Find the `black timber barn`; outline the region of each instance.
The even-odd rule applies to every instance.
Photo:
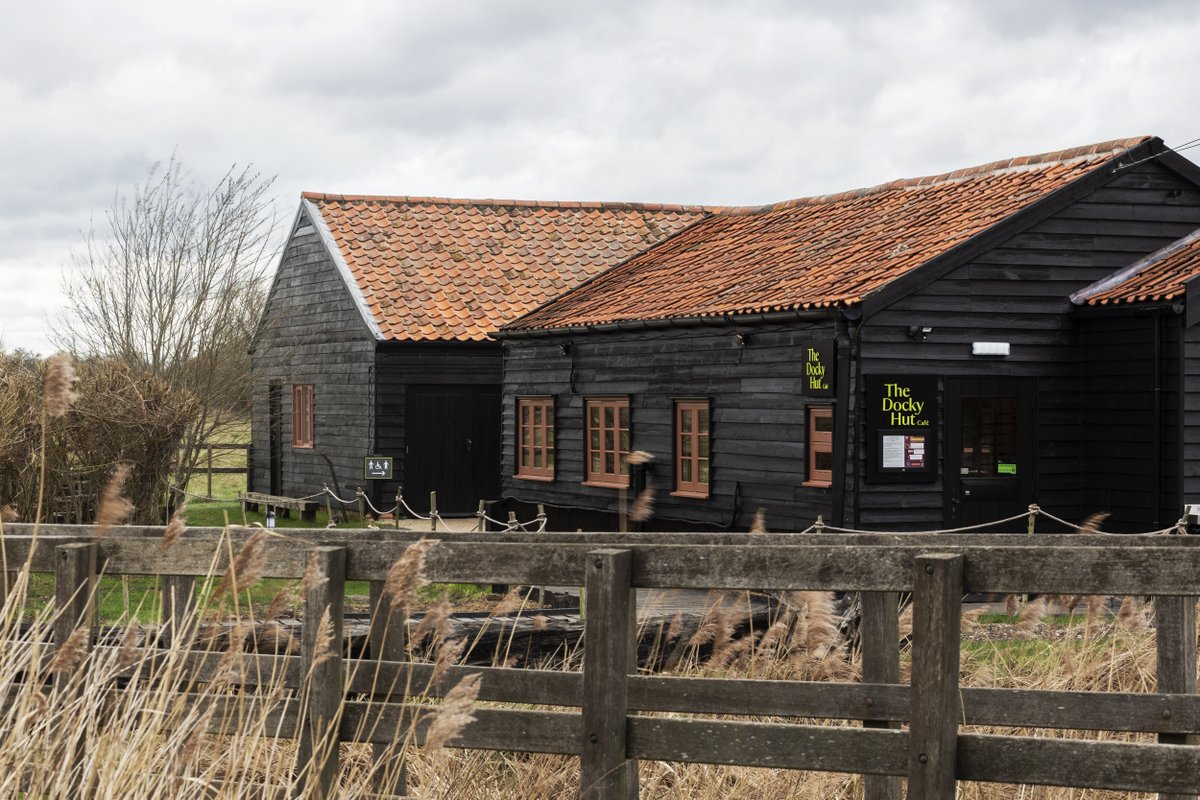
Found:
[[[335,486],[349,500],[361,486],[379,509],[390,507],[399,485],[416,508],[425,509],[430,491],[436,489],[441,513],[466,513],[499,494],[501,350],[487,332],[704,216],[704,209],[677,206],[348,196],[305,193],[281,257],[252,348],[253,397],[250,489],[298,498]],[[366,480],[365,458],[376,455],[393,459],[392,480]]]
[[[761,507],[769,530],[805,530],[819,515],[830,525],[876,530],[912,530],[969,526],[1020,514],[1032,503],[1069,520],[1111,511],[1106,530],[1164,528],[1179,519],[1185,501],[1200,501],[1200,308],[1187,302],[1200,290],[1193,234],[1200,226],[1200,169],[1153,138],[1141,137],[1004,161],[941,175],[759,208],[723,209],[504,327],[503,494],[511,504],[546,503],[553,528],[612,527],[616,510],[646,482],[655,492],[653,529],[748,527]],[[643,473],[624,465],[630,451],[653,458]]]

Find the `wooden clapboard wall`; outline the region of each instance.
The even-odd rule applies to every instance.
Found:
[[[362,458],[369,452],[373,438],[373,377],[375,341],[314,228],[302,212],[284,251],[252,352],[252,413],[253,485],[260,491],[270,491],[268,387],[275,380],[282,386],[282,494],[292,496],[312,495],[332,480],[324,455],[333,463],[344,494],[353,495],[353,487],[362,484]],[[305,449],[292,447],[292,384],[314,385],[314,447]]]

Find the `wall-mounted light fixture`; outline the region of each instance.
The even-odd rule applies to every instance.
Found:
[[[751,334],[742,332],[738,332],[734,334],[738,346],[743,347],[750,344]]]
[[[1010,342],[972,342],[972,355],[977,356],[996,356],[1005,357],[1010,355]]]
[[[927,340],[929,335],[933,329],[931,326],[921,326],[913,325],[908,327],[908,334],[911,339],[918,341],[923,341]]]
[[[571,354],[571,343],[569,342],[559,343],[558,347],[559,355],[563,356],[567,356]]]

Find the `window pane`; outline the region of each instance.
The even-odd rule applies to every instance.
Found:
[[[681,481],[688,483],[692,482],[692,463],[690,459],[686,459],[680,462],[681,470]]]
[[[690,457],[692,454],[692,444],[693,440],[691,435],[686,435],[681,438],[680,443],[680,452],[683,457]]]
[[[690,433],[692,430],[692,424],[693,412],[688,409],[682,409],[680,412],[680,429],[682,433]]]
[[[629,452],[630,448],[630,434],[627,428],[622,430],[620,439],[622,452]]]
[[[814,465],[815,469],[825,471],[831,471],[833,467],[833,454],[830,452],[819,451],[814,454]]]
[[[540,405],[533,408],[533,421],[534,425],[540,426],[542,424],[543,416],[543,409]]]
[[[591,472],[598,475],[601,471],[601,456],[599,452],[594,452],[591,457]]]
[[[599,428],[600,424],[600,409],[596,406],[592,406],[590,410],[590,424],[592,428]]]
[[[610,451],[614,450],[614,432],[610,429],[606,429],[604,432],[604,448],[606,451]]]
[[[709,483],[709,464],[708,460],[701,460],[699,463],[699,482],[706,485]]]
[[[593,451],[600,451],[600,431],[597,429],[593,429],[591,433],[591,445],[590,449]]]
[[[603,410],[604,412],[604,428],[612,428],[614,425],[614,409],[610,406],[605,406]]]
[[[521,443],[524,445],[528,445],[530,440],[530,430],[528,426],[523,426],[521,430]]]
[[[831,414],[814,414],[813,421],[815,430],[822,432],[832,432],[834,422]]]
[[[540,447],[543,443],[544,429],[539,426],[533,428],[533,443],[536,447]]]
[[[555,455],[553,450],[548,450],[546,453],[546,467],[551,470],[554,468],[555,460]]]
[[[702,434],[699,438],[699,455],[705,458],[709,458],[709,436]]]
[[[543,451],[540,449],[535,449],[533,452],[533,466],[536,468],[541,468],[543,459]]]
[[[546,443],[548,447],[553,448],[554,444],[555,432],[553,425],[546,428]]]
[[[620,426],[623,428],[629,428],[629,410],[627,405],[623,405],[620,409]]]
[[[614,455],[610,451],[604,454],[604,473],[609,474],[616,474]]]
[[[530,419],[530,408],[527,404],[522,404],[521,410],[521,414],[522,424],[528,426]]]
[[[697,428],[702,432],[706,432],[709,427],[709,411],[706,409],[701,409],[698,414],[699,419]]]

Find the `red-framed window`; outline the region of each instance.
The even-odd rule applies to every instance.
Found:
[[[595,398],[586,400],[586,484],[607,486],[628,486],[629,472],[627,461],[631,443],[629,402],[627,398]]]
[[[828,487],[832,485],[833,471],[833,434],[834,422],[832,405],[810,405],[807,410],[807,435],[808,480],[804,484],[811,486]]]
[[[709,496],[710,468],[710,403],[706,400],[688,400],[675,402],[675,471],[676,481],[674,494],[683,496],[705,498]]]
[[[534,397],[530,398],[519,398],[517,402],[517,433],[518,439],[516,477],[538,480],[554,480],[555,447],[554,402],[553,397]]]
[[[313,408],[314,388],[313,384],[295,384],[292,388],[292,446],[296,448],[313,448]]]

